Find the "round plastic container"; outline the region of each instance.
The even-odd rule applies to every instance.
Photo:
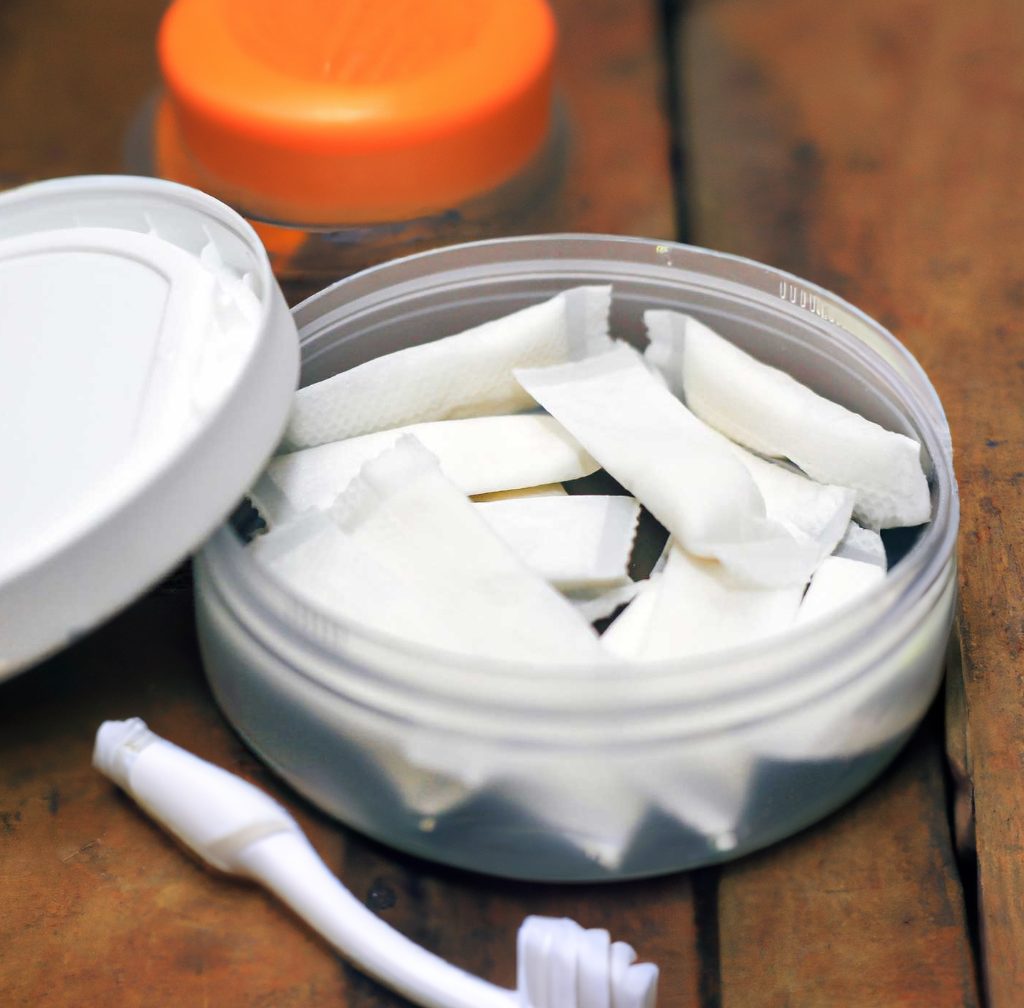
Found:
[[[157,48],[165,91],[143,116],[129,141],[128,158],[132,168],[204,189],[241,211],[257,228],[290,302],[314,292],[340,276],[383,259],[444,243],[532,228],[548,230],[561,174],[563,135],[552,101],[552,70],[557,28],[546,0],[492,0],[484,5],[452,0],[353,1],[333,5],[314,0],[174,0],[161,23]]]
[[[694,314],[742,347],[851,409],[921,441],[934,510],[873,597],[779,639],[695,660],[623,666],[583,684],[578,677],[433,653],[325,616],[298,601],[252,560],[232,526],[219,529],[198,558],[198,622],[204,661],[220,706],[252,747],[293,786],[335,817],[385,843],[434,860],[494,874],[536,880],[607,880],[689,868],[752,851],[799,830],[849,799],[888,764],[928,706],[938,686],[954,603],[958,506],[947,427],[937,396],[919,366],[890,334],[860,312],[819,288],[757,263],[685,246],[602,236],[553,236],[477,243],[409,257],[344,280],[296,308],[306,384],[380,354],[459,331],[583,283],[613,283],[612,332],[640,344],[645,308],[674,308]]]

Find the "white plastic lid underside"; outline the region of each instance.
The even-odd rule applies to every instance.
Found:
[[[201,250],[182,247],[156,232],[80,225],[65,228],[18,234],[0,241],[0,463],[5,467],[0,502],[0,678],[56,649],[129,602],[201,541],[242,493],[276,443],[295,384],[297,349],[293,325],[270,275],[254,235],[251,274],[226,266],[211,235]],[[73,208],[78,193],[99,204],[96,178],[40,184],[4,196],[0,211],[24,194],[30,209],[51,191]],[[190,210],[160,202],[167,183],[134,179],[106,181],[112,220],[118,220],[117,197],[120,186],[136,201],[150,189],[164,220],[188,216]],[[199,213],[234,214],[201,194],[170,187],[175,200],[194,194]]]

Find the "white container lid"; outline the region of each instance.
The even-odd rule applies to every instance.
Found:
[[[157,179],[99,175],[38,183],[0,194],[0,680],[57,650],[126,606],[203,542],[250,486],[280,438],[299,375],[296,329],[255,231],[233,210],[201,192]]]

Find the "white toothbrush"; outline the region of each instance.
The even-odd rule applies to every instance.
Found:
[[[637,964],[635,951],[625,942],[611,942],[607,930],[585,929],[571,920],[528,916],[519,929],[517,949],[517,990],[509,990],[476,978],[417,945],[382,921],[348,891],[326,867],[291,815],[275,801],[244,780],[201,759],[154,734],[140,718],[105,722],[98,728],[93,764],[131,795],[150,814],[208,863],[223,871],[248,877],[265,885],[358,968],[422,1008],[655,1008],[658,968],[651,964]]]

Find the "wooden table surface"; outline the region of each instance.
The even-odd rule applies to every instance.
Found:
[[[558,227],[680,239],[759,259],[835,290],[887,325],[923,363],[950,414],[962,497],[961,602],[946,694],[890,771],[847,808],[791,840],[723,867],[636,883],[599,887],[521,885],[473,876],[399,856],[336,825],[278,783],[247,752],[214,707],[197,658],[188,574],[181,572],[73,647],[0,688],[0,1005],[295,1008],[332,1004],[358,1008],[405,1003],[354,972],[262,892],[199,868],[89,766],[93,732],[102,719],[141,715],[159,732],[266,787],[293,810],[333,870],[381,916],[425,946],[483,976],[512,985],[515,929],[526,912],[565,914],[628,939],[662,968],[661,1008],[866,1008],[1024,1005],[1024,662],[1024,516],[1024,342],[1020,320],[1024,291],[1024,5],[1017,0],[865,0],[843,5],[810,0],[556,0],[562,35],[560,78],[572,125],[569,170]],[[0,6],[0,186],[58,175],[118,170],[127,123],[157,82],[151,46],[161,0],[5,0]]]

